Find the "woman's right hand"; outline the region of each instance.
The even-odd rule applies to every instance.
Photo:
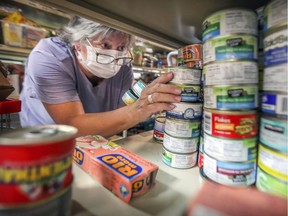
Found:
[[[176,106],[171,103],[176,103],[181,101],[181,95],[180,97],[181,89],[177,86],[170,84],[166,84],[173,79],[173,73],[169,72],[159,77],[149,84],[145,88],[141,93],[140,98],[136,102],[129,106],[133,118],[137,118],[138,122],[145,121],[150,118],[153,114],[164,111],[171,110]]]

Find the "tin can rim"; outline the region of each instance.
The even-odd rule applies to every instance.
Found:
[[[234,111],[230,110],[229,111],[225,110],[214,109],[206,108],[204,106],[204,112],[207,112],[221,114],[236,115],[254,114],[257,115],[258,111],[257,109],[253,110],[249,109],[241,111],[237,110]]]

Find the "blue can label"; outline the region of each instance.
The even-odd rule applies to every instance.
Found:
[[[262,104],[261,108],[263,112],[274,115],[287,116],[287,109],[288,99],[287,95],[282,95],[274,93],[263,93],[262,98]]]

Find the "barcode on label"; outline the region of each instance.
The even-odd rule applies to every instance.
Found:
[[[276,113],[279,114],[283,115],[287,115],[287,111],[288,101],[287,95],[278,95],[276,105],[277,103],[276,109]]]

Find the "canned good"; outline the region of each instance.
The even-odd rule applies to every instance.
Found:
[[[262,115],[260,119],[260,132],[259,136],[260,142],[269,147],[278,151],[284,152],[288,152],[287,148],[287,144],[288,138],[287,139],[288,134],[287,129],[287,120],[283,120],[276,118],[269,117],[264,115]]]
[[[155,119],[154,130],[153,135],[154,139],[160,142],[162,142],[164,138],[164,131],[166,118],[164,117],[158,117]]]
[[[276,26],[279,26],[287,24],[287,1],[285,0],[274,0],[265,6],[264,10],[263,29],[266,30],[267,30]]]
[[[6,196],[0,196],[0,202],[1,206],[15,206],[44,200],[56,194],[64,188],[71,184],[73,179],[72,172],[72,156],[74,148],[74,139],[77,132],[76,128],[64,125],[45,125],[40,126],[17,129],[1,134],[0,141],[0,167],[1,171],[0,180],[0,192]]]
[[[258,85],[239,85],[227,86],[221,85],[223,86],[206,86],[204,89],[204,107],[214,109],[232,110],[251,109],[256,109],[258,106]]]
[[[204,152],[216,159],[222,161],[240,162],[244,162],[249,160],[256,159],[257,153],[257,137],[250,138],[246,139],[227,139],[219,138],[211,136],[204,134]]]
[[[139,99],[140,96],[142,91],[146,86],[146,85],[143,81],[139,80],[132,86],[132,90]]]
[[[188,45],[184,47],[183,48],[183,57],[184,61],[199,60],[203,59],[202,58],[202,44],[190,44],[192,45]]]
[[[288,160],[287,151],[285,154],[281,152],[276,151],[267,147],[260,143],[259,147],[258,158],[258,166],[267,173],[283,181],[287,182],[288,176],[288,168],[287,163],[288,165]]]
[[[168,72],[172,71],[174,76],[173,75],[173,80],[172,78],[171,83],[176,83],[183,85],[187,84],[188,85],[200,85],[201,75],[201,71],[200,69],[196,69],[185,67],[171,67],[173,68],[168,68],[164,70]]]
[[[264,39],[264,63],[266,67],[267,67],[280,64],[286,64],[288,56],[287,53],[288,40],[287,37],[287,26],[284,27],[270,30],[265,34]]]
[[[219,111],[215,110],[205,109],[204,112],[204,132],[210,135],[218,137],[222,137],[226,138],[237,139],[251,138],[257,136],[258,128],[258,122],[257,111],[247,111],[243,112],[229,111]]]
[[[228,60],[257,60],[258,56],[257,37],[250,35],[232,35],[228,36],[221,37],[223,36],[213,38],[206,41],[203,45],[203,61],[204,65],[211,62],[215,61]]]
[[[167,165],[176,168],[184,169],[191,168],[195,166],[197,162],[197,156],[198,152],[197,151],[192,153],[186,154],[177,153],[171,152],[164,147],[162,149],[162,161]]]
[[[181,92],[180,97],[181,95],[181,101],[186,102],[194,102],[199,101],[200,97],[200,85],[185,85],[174,83],[174,85],[179,86],[177,87],[181,88]]]
[[[258,82],[258,67],[256,62],[250,61],[227,61],[223,62],[215,62],[205,65],[203,69],[204,79],[205,86],[206,85],[221,85],[244,84],[257,84]]]
[[[72,194],[72,190],[71,185],[70,185],[53,195],[43,200],[31,203],[16,206],[9,206],[11,207],[5,206],[6,207],[0,206],[0,215],[3,216],[20,216],[18,215],[25,216],[37,216],[41,215],[46,216],[58,215],[65,216],[70,216],[71,214]]]
[[[203,170],[205,175],[210,179],[220,184],[226,185],[229,186],[249,186],[255,183],[256,177],[256,159],[244,162],[226,162],[217,160],[204,153],[204,163]]]
[[[197,120],[196,121],[186,120],[177,119],[169,117],[167,117],[165,125],[165,132],[170,135],[175,137],[184,138],[192,138],[197,137],[200,135],[201,125],[201,121]]]
[[[166,112],[166,115],[173,118],[184,119],[192,120],[201,119],[202,115],[202,107],[203,107],[202,103],[188,103],[183,102],[179,103],[173,103],[175,106],[176,107],[172,110]]]
[[[199,150],[198,157],[198,162],[197,163],[198,167],[202,169],[204,162],[204,153],[200,151]]]
[[[222,10],[214,13],[204,20],[202,24],[202,38],[203,42],[211,38],[218,36],[223,36],[231,34],[239,34],[256,35],[258,34],[257,23],[257,17],[256,13],[252,10],[237,8],[232,8],[230,9]]]
[[[287,118],[287,110],[288,98],[287,93],[273,92],[263,92],[262,95],[262,99],[261,108],[262,112],[278,117]]]
[[[185,66],[189,68],[197,69],[201,69],[203,68],[203,64],[202,60],[186,60],[188,61],[183,61],[183,66]]]
[[[122,101],[127,105],[133,104],[133,103],[137,101],[139,97],[130,89],[122,96]]]
[[[164,135],[163,146],[169,151],[176,153],[191,153],[197,151],[198,147],[199,139],[199,137],[191,138],[184,138],[174,137],[166,133],[164,133]]]
[[[275,91],[288,92],[288,87],[287,89],[288,83],[287,78],[288,80],[287,71],[287,64],[279,64],[281,65],[277,65],[270,67],[268,67],[264,68],[263,83],[263,90],[266,91]]]
[[[286,181],[285,181],[278,179],[272,176],[266,172],[264,171],[258,166],[257,171],[257,173],[256,186],[258,190],[264,192],[279,196],[284,198],[287,199],[288,187],[287,179]]]

